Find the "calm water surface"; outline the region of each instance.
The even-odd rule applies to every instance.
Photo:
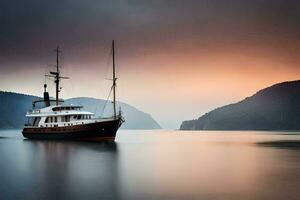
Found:
[[[300,133],[276,132],[213,132],[147,131],[119,131],[115,143],[68,142],[50,141],[35,141],[23,139],[19,130],[11,130],[9,131],[0,131],[0,199],[167,199],[244,200],[258,199],[265,200],[300,199],[300,137]]]

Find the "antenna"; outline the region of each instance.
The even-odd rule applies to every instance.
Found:
[[[59,92],[61,91],[61,87],[59,87],[60,78],[61,79],[69,79],[69,77],[64,77],[60,76],[59,67],[59,53],[63,53],[61,52],[63,51],[59,50],[59,46],[57,46],[56,50],[55,48],[56,54],[56,71],[54,72],[50,72],[51,75],[45,75],[45,76],[54,78],[54,82],[56,85],[56,105],[58,105],[59,101]]]

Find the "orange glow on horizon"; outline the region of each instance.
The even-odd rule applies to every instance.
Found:
[[[289,58],[285,55],[279,56],[278,53],[256,48],[243,49],[235,48],[201,51],[199,47],[195,49],[191,47],[182,47],[182,49],[174,49],[170,51],[163,49],[159,51],[141,51],[137,50],[130,55],[124,56],[122,49],[118,52],[117,67],[118,85],[117,96],[119,100],[133,105],[146,112],[151,113],[158,122],[163,118],[169,119],[176,114],[177,123],[184,120],[198,117],[214,108],[239,101],[268,86],[281,82],[300,79],[300,71],[298,62],[293,56]],[[85,96],[106,99],[111,83],[104,79],[110,77],[110,69],[105,56],[100,58],[98,63],[76,62],[65,59],[63,74],[71,77],[71,81],[62,81],[63,88],[61,96],[65,98]],[[13,74],[15,80],[26,75],[32,76],[32,81],[24,82],[21,88],[18,82],[11,82],[11,76],[3,76],[2,81],[2,88],[13,91],[41,96],[45,69],[41,68],[35,72],[34,76],[25,68]],[[53,86],[49,85],[49,90],[53,95]]]

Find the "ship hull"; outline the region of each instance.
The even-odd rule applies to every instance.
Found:
[[[86,124],[77,125],[62,127],[25,127],[22,132],[24,137],[30,139],[37,139],[58,140],[93,140],[91,141],[106,140],[112,141],[115,139],[116,133],[118,129],[122,123],[122,119],[118,118],[119,119],[114,119],[105,121]]]

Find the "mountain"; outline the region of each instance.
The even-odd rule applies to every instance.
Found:
[[[297,81],[285,82],[277,84],[259,91],[254,95],[243,100],[237,103],[218,108],[204,115],[197,119],[182,122],[180,129],[183,130],[300,130],[300,80]]]
[[[128,129],[159,129],[161,128],[159,124],[148,114],[141,111],[125,103],[119,102],[116,104],[117,110],[119,110],[119,106],[120,107],[125,119],[125,124],[124,122],[121,128]],[[111,116],[111,113],[113,113],[113,107],[111,102],[107,102],[107,103],[104,110],[104,108],[105,102],[107,101],[98,99],[82,97],[80,98],[74,98],[66,100],[65,103],[69,104],[80,105],[84,106],[85,110],[95,113],[96,116]]]
[[[28,95],[21,94],[10,92],[6,92],[0,91],[0,129],[17,128],[22,128],[26,121],[25,115],[28,110],[32,108],[32,101],[39,99],[39,97]],[[118,107],[121,106],[123,114],[125,118],[125,122],[120,128],[127,129],[161,129],[160,125],[148,114],[141,111],[137,109],[132,106],[125,103],[117,102]],[[86,110],[93,112],[98,116],[102,113],[103,107],[106,101],[100,99],[88,98],[74,98],[65,100],[65,103],[78,104],[84,106]],[[110,102],[108,102],[102,116],[107,116],[112,113],[112,106]]]
[[[0,91],[0,128],[20,128],[24,125],[26,121],[25,116],[26,112],[30,109],[32,105],[32,101],[34,101],[37,97],[29,95],[20,94],[9,92],[4,92]]]

